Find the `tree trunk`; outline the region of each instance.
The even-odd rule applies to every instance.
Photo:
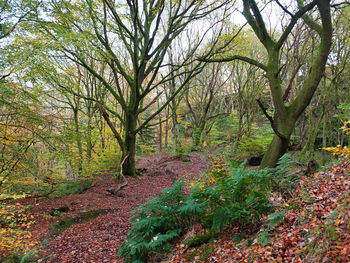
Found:
[[[176,154],[181,154],[182,150],[180,142],[180,140],[179,135],[180,137],[179,130],[179,126],[177,122],[174,123],[173,132],[175,144],[175,150]]]
[[[277,134],[276,131],[273,139],[263,157],[260,167],[263,168],[269,167],[272,168],[276,166],[279,159],[287,152],[291,135],[294,130],[297,117],[289,115],[283,120],[279,120],[278,125]],[[277,121],[277,119],[274,120]]]
[[[193,147],[195,148],[201,145],[201,139],[202,131],[201,127],[196,127],[195,125],[193,132]]]
[[[162,149],[162,141],[163,139],[162,136],[163,138],[162,133],[162,121],[161,114],[159,114],[159,150],[161,153]],[[159,100],[158,102],[158,109],[159,107]]]
[[[91,113],[89,108],[88,115],[87,129],[87,133],[86,144],[87,142],[86,148],[87,146],[86,150],[87,162],[90,163],[92,154],[92,126],[91,121],[92,123],[92,118]]]
[[[73,110],[74,114],[74,118],[75,132],[76,141],[78,150],[78,173],[81,174],[82,170],[83,152],[82,146],[81,137],[79,126],[78,111],[79,110],[75,109]]]
[[[166,150],[168,147],[168,143],[169,127],[169,123],[168,119],[169,113],[169,109],[168,107],[167,112],[166,118],[165,131],[164,146]]]
[[[287,151],[289,143],[289,139],[284,139],[278,136],[279,135],[274,135],[274,137],[265,154],[262,160],[260,167],[262,168],[271,167],[275,167],[280,157],[282,157]]]
[[[324,117],[325,108],[323,107],[322,113],[318,120],[316,121],[313,120],[312,107],[310,107],[308,111],[309,117],[309,131],[307,141],[300,154],[300,160],[303,161],[314,158],[314,147],[319,128],[321,122]],[[315,122],[316,122],[316,125],[315,126]]]
[[[123,165],[123,173],[128,176],[136,177],[137,176],[135,164],[136,148],[136,136],[135,132],[137,123],[137,119],[136,114],[132,113],[126,113],[125,139],[124,141],[125,149],[126,150],[123,154],[122,159],[124,159],[126,155],[127,157]]]
[[[96,121],[98,128],[99,132],[99,136],[102,150],[105,150],[106,146],[105,140],[104,125],[103,118],[104,118],[102,113],[103,112],[99,111],[100,115],[99,121],[96,116]]]
[[[172,130],[174,138],[175,144],[175,150],[176,154],[180,154],[181,156],[181,147],[179,135],[179,124],[177,119],[177,115],[176,111],[177,107],[175,101],[173,101],[172,104],[172,118],[173,126]]]

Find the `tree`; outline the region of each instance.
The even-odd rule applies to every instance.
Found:
[[[193,133],[192,131],[193,147],[197,147],[201,145],[205,135],[209,133],[211,125],[216,118],[226,113],[220,105],[219,91],[224,89],[228,78],[224,76],[224,66],[220,64],[218,65],[209,65],[189,83],[189,88],[186,90],[185,97],[186,104],[189,110]]]
[[[269,147],[262,160],[261,167],[272,167],[276,165],[277,161],[287,150],[289,143],[290,137],[294,129],[296,121],[310,102],[315,91],[322,77],[330,50],[332,42],[332,26],[329,0],[315,0],[304,5],[303,0],[298,0],[298,8],[294,13],[284,6],[277,0],[274,1],[290,18],[287,25],[283,29],[276,40],[267,29],[262,13],[255,0],[243,0],[243,15],[264,47],[268,56],[266,61],[259,61],[248,57],[237,55],[209,60],[201,59],[203,61],[218,62],[238,60],[242,60],[255,66],[263,70],[269,83],[274,109],[274,117],[270,116],[262,104],[260,105],[265,115],[270,122],[275,135]],[[305,76],[305,80],[302,87],[294,99],[286,103],[284,92],[289,92],[287,87],[283,90],[281,72],[284,65],[280,58],[285,43],[296,25],[301,22],[302,18],[304,23],[318,35],[319,43],[317,50],[312,58],[312,62],[308,72],[304,71]],[[309,13],[316,7],[319,17],[315,18],[315,15]]]
[[[19,83],[11,82],[6,78],[5,85],[0,90],[0,181],[0,190],[3,191],[4,186],[13,183],[16,179],[18,184],[19,180],[26,181],[32,181],[33,177],[28,175],[30,169],[40,170],[34,161],[33,155],[30,153],[35,152],[37,157],[39,154],[38,148],[49,148],[48,139],[52,140],[52,114],[44,112],[39,99],[39,95],[35,95],[28,92],[26,88]],[[41,163],[42,167],[45,166],[44,162]]]
[[[171,73],[160,77],[160,72],[166,63],[167,50],[174,39],[180,36],[192,21],[198,20],[213,12],[224,4],[217,1],[155,1],[151,0],[135,1],[128,0],[124,2],[108,0],[98,1],[89,0],[73,2],[63,0],[49,2],[47,17],[40,19],[40,29],[46,39],[52,43],[56,50],[62,53],[70,60],[84,67],[102,83],[113,98],[114,102],[120,106],[122,112],[116,112],[103,101],[92,97],[86,99],[96,100],[104,118],[111,129],[118,142],[123,153],[123,172],[131,176],[136,176],[135,161],[135,152],[136,136],[158,113],[162,111],[181,90],[190,79],[200,72],[204,63],[197,63],[191,72],[185,72],[187,76],[171,97],[144,121],[138,125],[139,116],[151,105],[144,105],[143,101],[148,96],[154,94],[157,87],[171,80]],[[107,62],[109,75],[99,75],[98,63],[91,65],[87,60],[85,50],[95,49],[93,60]],[[198,43],[192,43],[188,57],[183,60],[180,65],[175,65],[175,74],[182,74],[177,70],[190,63],[193,54],[203,40],[203,36]],[[124,130],[121,134],[109,119],[109,114],[115,116],[123,126]],[[127,88],[122,90],[122,82],[127,83]],[[156,96],[152,103],[158,101]]]
[[[244,134],[248,139],[251,135],[253,121],[257,111],[257,104],[255,107],[256,99],[260,98],[265,84],[265,81],[259,69],[249,64],[247,64],[241,61],[236,61],[231,65],[230,80],[230,86],[232,89],[232,103],[236,113],[237,113],[238,123],[237,131],[233,147],[233,153],[237,153],[236,152]]]
[[[24,1],[20,0],[16,1],[10,0],[0,0],[0,42],[1,40],[0,53],[1,58],[0,61],[0,81],[8,77],[11,73],[9,66],[10,63],[5,59],[8,55],[7,47],[10,41],[9,39],[19,25],[25,20],[35,13],[38,5],[35,0],[29,1]]]

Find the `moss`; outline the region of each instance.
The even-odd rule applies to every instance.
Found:
[[[81,212],[76,218],[66,217],[60,221],[52,223],[49,227],[50,231],[50,235],[57,236],[71,226],[71,225],[88,221],[96,218],[101,214],[108,212],[109,211],[103,210],[91,210],[93,211]]]
[[[85,212],[87,213],[82,213],[77,220],[79,222],[86,222],[93,219],[97,218],[102,212],[103,214],[103,211],[93,210],[94,211]]]
[[[49,227],[50,231],[50,234],[54,236],[58,236],[61,233],[67,229],[72,225],[76,222],[75,221],[73,218],[67,217],[60,221],[52,223]]]
[[[201,246],[203,244],[207,243],[211,240],[213,239],[216,234],[215,232],[209,231],[209,232],[195,236],[195,237],[189,240],[188,241],[187,246],[188,244],[188,248]]]
[[[202,254],[200,257],[200,260],[203,261],[214,251],[214,247],[210,244],[208,244],[204,246]]]

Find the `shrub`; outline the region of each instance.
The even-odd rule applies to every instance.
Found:
[[[339,145],[335,146],[337,147],[330,147],[324,148],[322,149],[332,153],[334,155],[342,156],[346,158],[349,158],[350,156],[350,148],[349,148],[346,146],[343,147]]]
[[[52,196],[55,197],[59,197],[67,195],[75,194],[80,193],[90,187],[92,183],[91,180],[90,180],[86,178],[79,178],[81,179],[68,180],[62,183]]]
[[[120,161],[121,159],[122,153],[118,145],[111,144],[106,148],[103,151],[101,155],[97,157],[96,163],[100,164],[99,165],[99,170],[102,171],[106,171],[115,169],[119,168]]]
[[[30,226],[30,225],[34,223],[27,217],[26,212],[29,207],[30,209],[30,206],[24,206],[18,203],[15,204],[3,205],[0,206],[0,227],[7,228],[25,227],[26,228]]]
[[[259,156],[265,152],[273,137],[273,133],[270,127],[265,126],[261,129],[257,129],[257,127],[253,127],[253,131],[251,135],[249,136],[243,135],[242,139],[239,142],[239,144],[236,151],[236,157],[239,159],[245,159],[252,156]]]
[[[343,122],[343,126],[341,128],[346,135],[350,136],[350,104],[342,104],[338,106],[338,109],[342,112],[334,116],[335,117],[339,119]],[[346,158],[350,158],[350,149],[346,146],[342,147],[341,145],[337,145],[336,147],[331,147],[323,148],[323,150],[330,152],[334,155],[342,156]]]
[[[209,165],[209,172],[202,174],[201,174],[199,178],[189,182],[189,186],[192,188],[196,188],[197,187],[200,189],[206,188],[215,184],[220,178],[225,178],[228,174],[228,167],[225,162],[224,156],[222,155],[212,160],[211,161]]]
[[[138,154],[141,155],[146,155],[152,153],[154,153],[156,150],[155,146],[153,145],[142,143],[143,144],[138,144]]]

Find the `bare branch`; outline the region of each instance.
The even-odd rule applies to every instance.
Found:
[[[234,55],[224,58],[216,58],[210,59],[202,58],[198,58],[199,61],[208,62],[208,63],[217,62],[228,62],[236,60],[239,60],[244,61],[252,65],[256,66],[265,71],[267,71],[267,67],[263,64],[259,62],[258,61],[248,57],[238,55]]]

